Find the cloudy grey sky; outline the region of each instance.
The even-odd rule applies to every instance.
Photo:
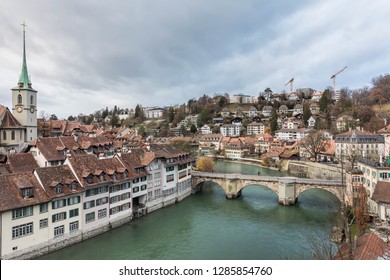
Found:
[[[204,94],[224,93],[256,95],[268,86],[276,93],[290,88],[284,84],[294,76],[294,88],[309,87],[320,90],[332,85],[331,75],[344,67],[349,67],[337,76],[336,88],[348,87],[352,89],[370,86],[372,78],[390,72],[390,3],[386,0],[305,0],[285,1],[251,0],[233,1],[211,0],[114,0],[110,1],[74,0],[61,1],[39,0],[34,1],[14,0],[0,0],[0,104],[11,107],[11,88],[16,85],[21,70],[22,56],[22,28],[20,24],[25,20],[27,25],[26,41],[28,70],[31,77],[34,89],[38,90],[38,111],[65,117],[81,113],[88,114],[102,108],[115,106],[133,108],[139,103],[145,106],[159,106],[180,104]]]

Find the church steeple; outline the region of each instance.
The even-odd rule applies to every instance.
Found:
[[[32,89],[32,86],[30,78],[28,75],[27,65],[26,60],[26,56],[25,37],[25,32],[26,34],[25,27],[27,26],[24,22],[21,24],[23,27],[23,57],[22,70],[18,83],[19,88],[28,89]]]

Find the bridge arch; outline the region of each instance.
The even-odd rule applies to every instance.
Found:
[[[319,189],[331,194],[339,201],[340,205],[342,205],[344,201],[344,191],[343,189],[339,187],[325,186],[315,186],[317,185],[307,186],[308,185],[303,186],[299,184],[296,185],[296,189],[295,196],[298,200],[301,195],[302,194],[307,191]]]
[[[223,182],[217,182],[217,180],[210,179],[204,178],[196,180],[194,183],[192,187],[193,188],[193,192],[197,192],[201,190],[202,184],[209,183],[213,183],[219,187],[224,191],[225,191],[224,187],[222,186]]]
[[[264,182],[251,181],[245,180],[243,180],[238,183],[237,190],[240,192],[246,188],[250,186],[254,186],[261,187],[272,190],[278,197],[279,195],[279,188],[277,183],[273,182],[268,183]]]

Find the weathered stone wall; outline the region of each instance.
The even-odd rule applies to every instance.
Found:
[[[338,167],[330,165],[312,162],[306,161],[286,161],[282,166],[282,171],[288,171],[291,175],[299,177],[309,178],[313,179],[336,180],[341,180],[341,171]]]

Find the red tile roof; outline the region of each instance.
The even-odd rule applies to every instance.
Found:
[[[55,198],[83,192],[84,190],[80,185],[71,170],[69,166],[63,165],[64,166],[47,167],[41,168],[37,168],[36,172],[40,180],[45,188],[47,195],[51,198]],[[58,184],[63,185],[63,192],[58,194],[54,189]],[[74,182],[76,187],[73,191],[70,187],[70,186]]]
[[[32,173],[14,173],[16,174],[0,175],[0,212],[8,211],[9,210],[23,207],[30,206],[42,203],[49,201],[50,199],[35,177]],[[25,199],[20,193],[20,189],[26,187],[33,187],[33,197]]]
[[[31,153],[16,153],[14,154],[10,154],[8,157],[8,161],[10,168],[10,169],[13,173],[28,172],[32,173],[36,168],[40,168],[34,157]]]
[[[388,203],[390,203],[390,182],[380,181],[378,181],[376,186],[372,195],[372,199],[377,202]]]
[[[385,242],[381,239],[374,232],[370,232],[363,235],[357,238],[356,245],[355,249],[353,251],[353,255],[352,259],[357,260],[378,260],[378,258],[382,258],[386,256],[390,255],[390,245]],[[334,258],[338,260],[344,259],[345,260],[349,259],[349,252],[350,248],[349,244],[343,244],[338,252]]]

